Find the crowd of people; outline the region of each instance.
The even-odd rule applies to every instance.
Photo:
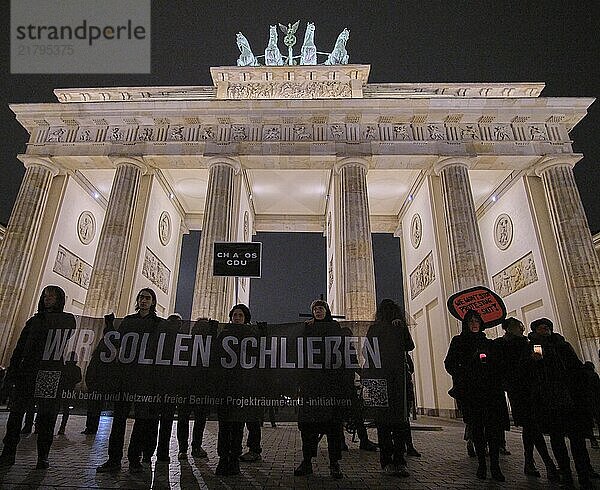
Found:
[[[522,427],[525,476],[541,477],[534,460],[534,448],[542,459],[549,480],[571,484],[573,479],[566,441],[568,437],[580,487],[589,489],[592,479],[600,477],[592,468],[586,445],[587,437],[597,446],[592,425],[600,416],[600,381],[592,363],[582,363],[569,343],[554,330],[553,322],[544,317],[531,323],[528,337],[522,322],[512,317],[503,321],[504,336],[492,340],[485,335],[483,318],[475,311],[468,311],[463,319],[461,333],[452,338],[444,363],[454,383],[450,392],[464,418],[468,452],[478,459],[476,477],[486,479],[489,471],[493,480],[504,482],[499,456],[504,446],[504,432],[510,430],[508,395],[514,425]],[[334,397],[352,399],[351,407],[299,404],[297,415],[302,444],[302,461],[293,474],[298,477],[311,474],[320,439],[326,436],[330,475],[335,479],[343,478],[340,462],[346,446],[344,431],[351,426],[359,436],[361,450],[378,451],[382,470],[386,475],[409,476],[405,455],[421,456],[413,445],[408,417],[413,400],[412,374],[414,370],[409,352],[415,348],[402,307],[390,300],[381,301],[365,339],[377,339],[382,365],[359,370],[347,369],[298,370],[295,395],[300,398]],[[64,312],[65,292],[57,286],[44,287],[36,314],[28,320],[15,346],[4,384],[13,386],[0,466],[14,465],[21,433],[31,431],[31,415],[35,410],[39,469],[49,468],[49,455],[61,402],[60,397],[45,396],[43,390],[53,382],[63,389],[72,389],[82,378],[74,351],[58,359],[42,359],[49,330],[61,330],[66,341],[76,328],[74,315]],[[106,461],[97,468],[97,473],[121,471],[128,417],[133,413],[134,422],[126,452],[130,472],[143,472],[155,454],[158,461],[168,462],[174,421],[177,417],[178,460],[188,459],[190,423],[193,414],[191,455],[197,459],[209,456],[202,446],[209,406],[186,403],[139,403],[121,399],[112,403],[112,421]],[[240,463],[260,462],[263,408],[220,406],[216,408],[218,426],[216,475],[224,476],[240,474]],[[136,296],[135,313],[124,318],[117,327],[119,332],[153,333],[159,328],[179,329],[182,319],[174,314],[165,321],[156,315],[156,293],[145,287]],[[261,324],[251,323],[251,312],[245,304],[236,304],[229,313],[229,323],[222,325],[208,320],[194,323],[194,333],[213,336],[218,340],[235,336],[238,346],[246,338],[260,336]],[[311,318],[303,324],[301,338],[349,337],[353,333],[333,319],[328,303],[318,299],[311,304]],[[386,383],[386,404],[369,414],[376,428],[378,443],[369,440],[357,385],[368,390],[368,380]],[[89,402],[84,434],[96,434],[103,402]],[[88,391],[101,384],[95,372],[103,351],[96,349],[85,374]],[[219,390],[227,389],[227,385],[249,373],[233,370],[219,381]],[[151,383],[158,373],[140,365],[134,375]],[[62,403],[63,418],[58,433],[64,433],[69,415],[69,403]],[[315,351],[314,364],[324,364],[325,349]],[[356,366],[360,352],[355,352],[345,362]],[[106,329],[113,329],[114,315],[106,318]],[[244,428],[248,430],[246,453],[243,449]],[[548,450],[544,436],[548,434],[554,459]],[[251,348],[258,343],[246,342]]]
[[[7,467],[15,464],[20,435],[33,425],[29,415],[37,411],[35,423],[38,449],[37,469],[46,469],[56,421],[62,405],[63,419],[58,433],[64,433],[69,414],[69,403],[62,403],[60,396],[43,398],[39,391],[49,373],[57,373],[60,378],[58,393],[74,387],[81,379],[81,370],[77,367],[75,353],[69,353],[60,360],[44,360],[43,351],[49,331],[59,329],[65,333],[60,336],[65,343],[75,330],[75,317],[64,311],[65,292],[57,286],[46,286],[42,292],[37,313],[28,321],[19,338],[6,374],[5,385],[12,385],[10,408],[0,466]],[[173,422],[177,413],[178,460],[188,458],[190,416],[194,418],[191,453],[194,458],[207,458],[202,441],[209,409],[204,405],[156,403],[139,403],[121,399],[112,403],[112,421],[106,461],[95,469],[100,473],[120,471],[124,452],[127,422],[132,413],[134,420],[127,449],[129,472],[142,472],[155,453],[157,461],[168,462]],[[298,426],[302,442],[302,463],[293,471],[296,477],[312,474],[312,459],[317,456],[318,443],[324,435],[327,439],[330,474],[335,479],[343,478],[340,463],[343,451],[348,451],[344,432],[351,427],[360,438],[360,450],[377,451],[378,445],[369,440],[356,388],[356,372],[349,369],[325,369],[318,372],[308,370],[297,375],[297,396],[301,398],[338,397],[352,399],[351,407],[300,404],[298,408]],[[414,348],[401,308],[391,300],[383,300],[377,311],[375,320],[366,337],[377,337],[393,359],[402,353],[397,367],[384,356],[390,406],[375,419],[379,441],[381,467],[386,474],[408,476],[404,454],[420,455],[413,445],[408,420],[408,389],[412,389],[412,360],[404,354]],[[215,473],[221,476],[240,474],[240,461],[249,463],[261,460],[261,438],[263,409],[223,406],[216,409],[218,424],[217,451],[219,458]],[[155,332],[159,327],[177,329],[181,323],[179,315],[173,315],[165,321],[156,314],[156,293],[148,287],[137,294],[134,314],[126,316],[116,328],[122,335],[134,331],[140,334]],[[220,328],[217,322],[207,320],[194,323],[195,333],[215,335],[217,347],[225,345],[220,340],[234,335],[239,341],[259,334],[260,325],[251,324],[251,312],[245,304],[236,304],[229,313],[229,323]],[[333,319],[327,301],[317,300],[311,304],[311,318],[303,324],[302,337],[342,337],[352,333]],[[92,355],[85,377],[87,389],[100,389],[109,382],[113,391],[121,388],[122,376],[111,375],[110,366],[103,366],[103,382],[97,372],[103,350],[100,345]],[[88,406],[84,435],[97,433],[103,403],[91,400]],[[127,375],[148,381],[160,374],[146,366],[136,366],[138,370]],[[246,373],[233,371],[219,379],[219,390],[226,390],[228,382]],[[325,351],[317,349],[311,362],[323,364]],[[107,314],[105,332],[114,329],[114,316]],[[248,432],[246,453],[242,449],[245,426]],[[354,352],[353,363],[358,363],[358,352]]]
[[[485,480],[487,476],[487,454],[491,478],[502,483],[505,479],[499,464],[499,456],[505,431],[511,429],[505,393],[508,395],[514,424],[521,427],[524,457],[524,475],[540,477],[534,461],[534,447],[545,464],[548,480],[570,485],[574,482],[565,438],[569,439],[580,488],[591,488],[591,480],[600,477],[591,466],[585,440],[593,436],[593,419],[598,409],[594,401],[599,395],[597,378],[591,362],[585,366],[563,336],[555,332],[552,321],[544,317],[531,322],[529,335],[524,336],[525,326],[516,318],[506,318],[502,324],[504,335],[496,339],[486,337],[482,317],[472,309],[466,313],[462,323],[462,331],[452,339],[445,361],[446,370],[452,376],[453,386],[449,393],[455,398],[466,425],[465,435],[469,452],[478,458],[477,477]],[[547,448],[544,434],[549,436],[555,463]]]

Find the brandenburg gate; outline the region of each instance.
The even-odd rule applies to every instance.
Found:
[[[486,285],[503,297],[509,314],[527,323],[541,316],[550,317],[583,357],[598,362],[597,341],[600,336],[600,267],[571,168],[583,157],[573,152],[569,131],[584,117],[593,98],[543,98],[543,83],[368,83],[369,65],[334,63],[320,65],[279,63],[275,56],[274,63],[257,67],[254,59],[237,66],[211,68],[213,86],[169,86],[55,89],[56,103],[11,105],[17,119],[31,135],[25,152],[18,157],[27,170],[2,244],[0,264],[0,353],[5,366],[24,322],[32,313],[42,285],[59,284],[67,293],[66,311],[99,318],[112,310],[118,317],[128,313],[140,287],[152,287],[158,293],[158,313],[163,316],[173,313],[182,237],[189,230],[202,230],[192,314],[224,320],[234,298],[234,278],[212,277],[212,244],[216,241],[251,241],[256,231],[320,232],[327,238],[327,298],[334,312],[352,320],[373,320],[376,306],[371,232],[389,233],[399,237],[407,312],[412,316],[418,403],[424,413],[452,414],[455,402],[446,394],[451,385],[442,363],[450,339],[460,328],[445,307],[450,294],[473,285]],[[239,279],[239,300],[248,303],[251,282]]]

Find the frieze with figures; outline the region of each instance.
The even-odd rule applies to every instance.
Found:
[[[161,260],[147,247],[146,248],[142,271],[142,275],[155,285],[166,294],[168,294],[171,272]]]
[[[432,252],[430,251],[428,255],[423,259],[410,275],[410,282],[411,300],[413,300],[432,283],[433,283],[436,278]]]
[[[492,277],[492,281],[494,289],[500,296],[505,297],[537,281],[538,276],[532,251],[522,257]]]
[[[35,143],[59,144],[122,143],[195,142],[234,142],[257,141],[267,142],[286,141],[309,142],[315,141],[354,142],[411,142],[418,141],[459,143],[478,142],[494,142],[503,143],[519,141],[542,142],[561,142],[559,131],[549,131],[545,124],[511,124],[507,123],[487,124],[459,124],[428,122],[420,123],[377,123],[353,124],[338,122],[323,124],[297,122],[293,124],[199,124],[141,125],[137,126],[123,125],[68,127],[40,127],[37,133],[31,135]],[[291,85],[285,90],[305,90]],[[243,84],[245,90],[251,90],[251,84]],[[318,90],[313,93],[315,98],[320,98]],[[339,90],[330,86],[326,90]],[[262,91],[266,85],[260,84]],[[234,85],[230,85],[230,90],[234,90]],[[269,98],[267,93],[264,98]]]
[[[61,245],[59,245],[57,254],[53,268],[54,272],[83,288],[88,290],[92,270],[92,266],[76,255]]]

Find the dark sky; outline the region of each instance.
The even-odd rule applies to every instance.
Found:
[[[0,57],[0,112],[1,136],[0,223],[7,223],[24,171],[14,155],[24,152],[27,136],[8,107],[9,103],[56,102],[52,89],[61,87],[125,86],[130,85],[211,85],[210,66],[234,65],[239,54],[234,35],[241,30],[251,43],[255,54],[261,54],[267,39],[269,24],[301,21],[298,50],[307,20],[316,24],[315,43],[320,51],[330,51],[338,34],[345,26],[351,30],[347,47],[351,62],[371,64],[370,82],[546,82],[542,96],[597,97],[600,93],[600,18],[596,1],[380,1],[307,2],[193,1],[154,0],[152,4],[152,74],[145,75],[11,75],[9,60],[9,14],[0,18],[2,46]],[[575,150],[586,156],[575,168],[575,174],[592,233],[600,232],[600,205],[596,194],[600,184],[600,103],[596,102],[585,119],[571,132]],[[381,245],[374,248],[383,261],[388,253],[397,253],[397,246],[387,247]],[[301,246],[304,240],[295,234],[284,248]],[[392,278],[382,274],[378,281],[392,284]],[[289,269],[289,277],[300,277],[301,271]],[[382,242],[398,243],[389,237]],[[302,235],[312,242],[314,235]],[[324,275],[324,266],[317,266]]]

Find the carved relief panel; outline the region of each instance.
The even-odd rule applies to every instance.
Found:
[[[142,271],[142,275],[155,285],[166,294],[168,293],[171,272],[161,260],[147,247],[146,248]]]
[[[492,277],[493,288],[500,296],[505,297],[513,293],[538,280],[538,277],[535,262],[531,251],[523,257],[519,259]]]
[[[92,270],[92,266],[61,245],[59,245],[57,254],[53,268],[54,272],[83,288],[88,290]]]
[[[432,252],[430,252],[423,260],[410,274],[410,282],[411,298],[413,300],[435,280],[435,272]]]

